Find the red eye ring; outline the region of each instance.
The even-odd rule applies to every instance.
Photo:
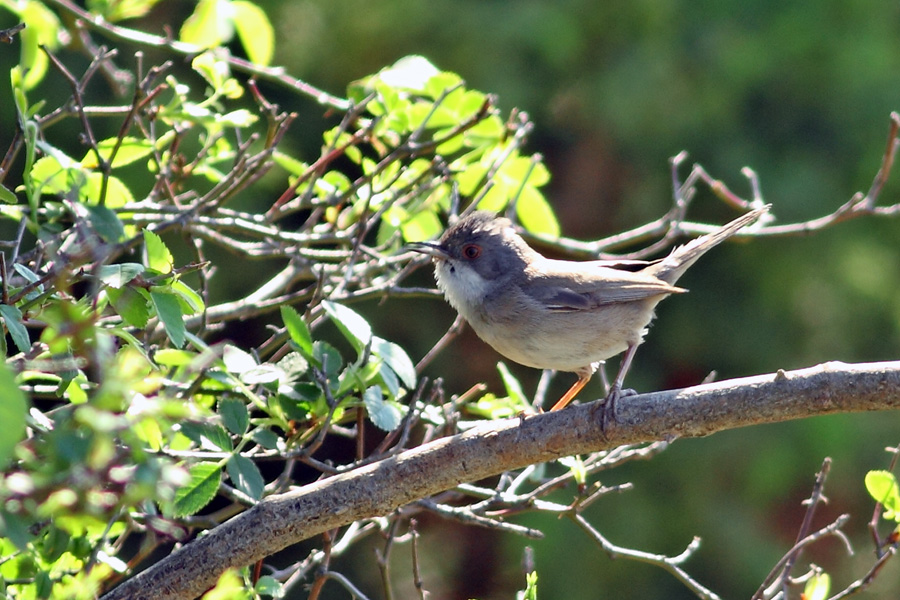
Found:
[[[476,244],[469,243],[462,247],[462,256],[467,259],[472,260],[477,259],[481,254],[482,250],[480,246]]]

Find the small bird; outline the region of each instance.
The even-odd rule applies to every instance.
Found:
[[[535,368],[574,372],[579,378],[550,410],[560,410],[570,403],[590,379],[601,362],[625,351],[619,370],[606,398],[603,423],[615,418],[615,402],[621,393],[624,377],[654,315],[656,304],[669,295],[688,291],[673,284],[703,254],[767,213],[768,205],[741,216],[717,230],[674,249],[667,257],[656,261],[612,260],[571,261],[546,258],[533,249],[516,233],[510,220],[482,211],[472,212],[447,229],[438,242],[411,243],[410,249],[433,256],[436,281],[449,303],[468,321],[478,336],[502,355],[518,363]]]

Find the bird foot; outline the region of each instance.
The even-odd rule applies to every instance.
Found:
[[[614,385],[609,391],[604,401],[598,408],[602,409],[600,424],[602,431],[607,431],[610,426],[615,424],[617,420],[617,401],[621,398],[638,394],[634,389],[624,389]]]

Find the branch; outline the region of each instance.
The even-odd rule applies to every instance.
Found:
[[[104,596],[104,600],[133,599],[139,600],[194,599],[213,585],[224,570],[253,563],[279,550],[326,531],[363,519],[388,514],[397,508],[464,483],[494,476],[498,473],[575,454],[660,439],[703,436],[726,429],[834,413],[900,409],[900,362],[853,364],[831,362],[811,368],[719,382],[683,389],[631,396],[619,406],[618,420],[603,433],[600,428],[602,412],[592,403],[533,417],[488,423],[459,435],[443,438],[358,469],[324,479],[283,494],[272,496],[180,549]]]

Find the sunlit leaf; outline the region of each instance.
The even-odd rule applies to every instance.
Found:
[[[372,338],[372,332],[371,327],[367,321],[360,315],[351,309],[343,305],[328,301],[322,301],[322,306],[333,322],[344,335],[354,346],[359,351],[369,344]]]
[[[255,123],[258,119],[256,115],[245,109],[240,109],[216,116],[216,122],[219,124],[234,127],[247,127]]]
[[[163,324],[168,337],[175,346],[179,348],[184,345],[185,337],[185,328],[182,311],[178,301],[175,295],[167,291],[163,291],[161,287],[155,289],[151,289],[150,294],[153,305],[160,320]]]
[[[0,184],[0,202],[4,202],[10,204],[17,204],[18,200],[17,196],[4,185]]]
[[[399,60],[390,67],[381,71],[378,76],[381,80],[392,87],[408,89],[419,91],[424,91],[429,80],[440,72],[435,66],[422,56],[407,56]]]
[[[889,471],[877,470],[867,472],[865,479],[865,485],[867,490],[874,499],[882,504],[886,510],[884,517],[890,519],[900,520],[900,487],[894,474]]]
[[[242,578],[236,569],[228,569],[220,575],[215,586],[203,594],[202,600],[249,600],[250,596],[246,590]]]
[[[373,386],[366,389],[363,396],[363,400],[367,410],[370,419],[375,426],[387,432],[392,431],[398,427],[402,420],[403,414],[397,403],[385,400],[380,386]]]
[[[373,335],[372,339],[371,350],[373,354],[383,359],[390,368],[401,380],[407,389],[411,389],[415,387],[417,378],[414,364],[404,349],[401,346]]]
[[[281,316],[291,339],[297,346],[301,353],[309,357],[312,353],[312,338],[308,326],[296,310],[289,306],[283,305],[280,308]]]
[[[542,193],[530,185],[526,185],[521,189],[516,205],[516,213],[519,220],[524,227],[530,231],[556,237],[560,235],[561,230],[558,221],[552,208]]]
[[[178,280],[171,283],[171,288],[178,298],[181,304],[184,314],[196,314],[202,312],[205,308],[205,304],[202,298],[196,291],[191,288],[182,280]]]
[[[19,15],[21,21],[27,23],[27,27],[20,32],[21,46],[21,55],[20,64],[25,70],[24,85],[26,89],[31,89],[41,82],[46,73],[49,62],[46,54],[40,49],[42,46],[52,51],[59,47],[59,37],[60,22],[54,13],[41,2],[31,1],[17,4],[25,6]]]
[[[99,278],[105,284],[117,289],[123,287],[139,275],[144,272],[144,266],[138,263],[120,263],[122,264],[105,265],[101,266],[98,273]]]
[[[826,573],[818,573],[809,579],[804,587],[804,591],[802,596],[803,600],[825,600],[829,597],[831,581],[830,576]]]
[[[252,355],[230,344],[225,344],[223,351],[223,361],[228,372],[236,374],[240,374],[253,368],[259,365]]]
[[[174,266],[174,258],[161,238],[156,233],[146,228],[143,232],[146,259],[145,262],[147,267],[159,273],[170,273]]]
[[[143,16],[160,0],[89,0],[87,4],[91,12],[102,14],[107,21],[114,22]]]
[[[236,488],[255,500],[261,499],[265,483],[263,478],[258,468],[254,462],[249,459],[238,454],[230,456],[226,466],[226,469]]]
[[[233,21],[242,45],[250,60],[257,64],[265,66],[270,64],[274,52],[275,40],[274,30],[264,10],[252,2],[241,0],[235,0],[231,3],[233,11]]]
[[[254,592],[260,596],[270,596],[273,598],[279,598],[283,597],[285,593],[283,584],[272,576],[265,575],[259,578],[254,587]]]
[[[528,403],[519,381],[512,374],[504,362],[497,362],[497,369],[502,379],[508,397],[516,403],[524,407],[528,407]]]
[[[26,352],[30,349],[31,343],[28,332],[23,322],[23,317],[21,312],[16,306],[0,304],[0,313],[7,330],[12,338],[14,343],[20,352]]]
[[[249,413],[246,404],[241,400],[237,398],[224,398],[219,402],[218,409],[218,413],[221,417],[223,423],[228,430],[237,435],[243,435],[248,430],[249,424]]]
[[[125,287],[120,290],[114,288],[107,290],[107,295],[116,311],[128,325],[139,328],[145,328],[150,316],[147,298],[135,289],[129,287]]]
[[[97,143],[97,148],[103,160],[109,161],[113,151],[118,143],[118,149],[112,161],[111,168],[118,168],[140,160],[150,155],[154,148],[153,144],[150,140],[126,136],[119,142],[118,138],[108,138]],[[83,167],[93,169],[99,167],[96,153],[92,150],[87,152],[81,163]]]
[[[186,43],[193,44],[203,48],[212,48],[220,45],[225,42],[230,41],[234,33],[230,3],[228,0],[199,0],[196,7],[191,15],[185,22],[180,31],[180,40]]]
[[[204,450],[223,451],[232,451],[234,447],[231,438],[226,430],[221,426],[215,423],[190,421],[186,421],[180,424],[180,431],[187,437]]]
[[[193,465],[189,468],[190,480],[187,484],[177,490],[174,501],[174,516],[179,517],[189,516],[197,513],[209,503],[215,496],[219,487],[221,476],[221,470],[216,463],[200,463]]]

